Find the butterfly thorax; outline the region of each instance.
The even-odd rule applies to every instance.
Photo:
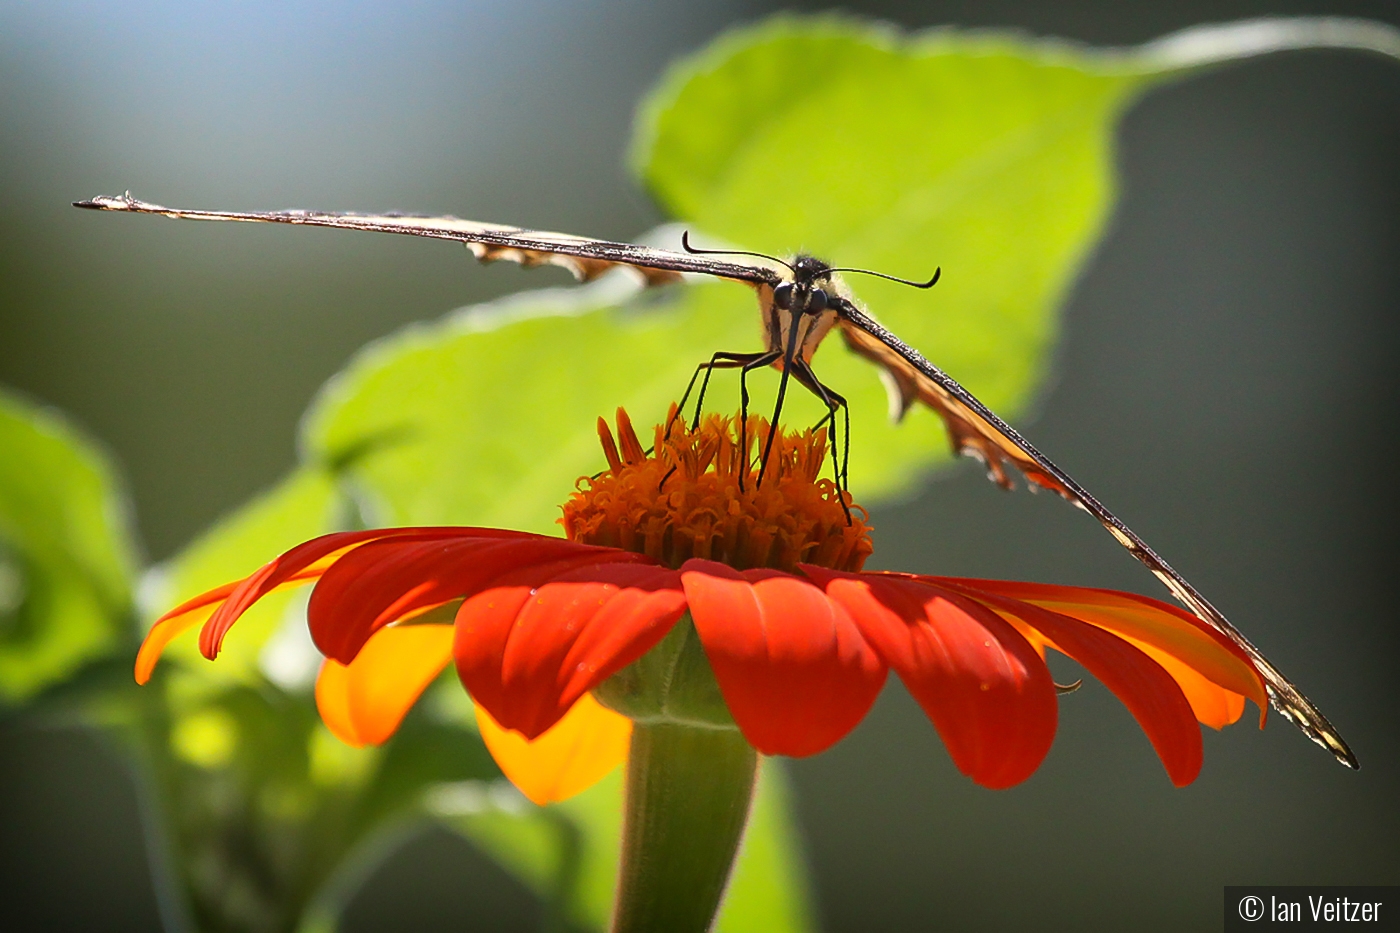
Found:
[[[764,336],[767,349],[786,352],[796,330],[795,355],[809,363],[818,346],[837,321],[833,298],[840,296],[839,286],[832,277],[829,264],[811,256],[799,255],[791,263],[793,276],[772,289],[771,294],[765,295]]]

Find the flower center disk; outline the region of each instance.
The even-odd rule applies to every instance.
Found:
[[[675,569],[691,557],[718,561],[739,569],[766,567],[792,572],[799,562],[858,572],[872,549],[867,513],[830,479],[819,477],[829,449],[826,428],[791,433],[779,426],[760,484],[758,452],[766,448],[770,426],[766,420],[752,415],[741,432],[738,419],[707,414],[693,430],[678,415],[674,404],[665,423],[655,427],[653,450],[645,452],[624,410],[617,411],[617,441],[603,418],[598,421],[598,434],[611,469],[595,477],[584,477],[563,509],[562,524],[569,540],[639,552]]]

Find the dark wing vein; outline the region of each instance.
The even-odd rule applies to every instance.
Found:
[[[291,210],[260,212],[236,212],[174,209],[140,201],[127,194],[119,197],[101,197],[75,202],[75,206],[90,209],[155,214],[182,219],[218,221],[282,223],[401,234],[463,242],[481,262],[504,260],[531,266],[550,264],[565,267],[586,282],[616,267],[627,267],[640,274],[649,286],[678,281],[681,273],[703,274],[745,282],[752,285],[776,285],[782,280],[778,273],[766,267],[716,261],[667,250],[467,220],[449,216],[382,215]]]
[[[1314,741],[1331,751],[1338,760],[1352,769],[1358,767],[1355,756],[1325,716],[1283,675],[1199,592],[1108,509],[948,375],[847,300],[836,301],[846,342],[854,351],[882,367],[898,391],[902,409],[919,399],[937,412],[947,425],[955,452],[982,459],[990,479],[1009,489],[1005,464],[1015,465],[1031,483],[1055,492],[1092,514],[1132,555],[1147,567],[1184,606],[1247,653],[1263,676],[1273,706]]]

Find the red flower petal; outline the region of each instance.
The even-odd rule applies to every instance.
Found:
[[[578,566],[577,561],[530,567],[501,577],[488,589],[467,599],[457,613],[455,651],[459,675],[470,694],[501,725],[534,740],[555,724],[582,695],[657,644],[686,610],[678,572],[648,564],[616,563]],[[618,558],[631,556],[614,550]]]
[[[1221,687],[1175,656],[1147,643],[1115,632],[1114,634],[1141,650],[1167,671],[1184,693],[1198,722],[1218,730],[1239,720],[1244,710],[1246,697]]]
[[[243,581],[233,581],[194,597],[166,612],[153,623],[139,649],[134,670],[136,682],[143,685],[148,682],[164,649],[173,638],[193,626],[205,621],[217,608]]]
[[[482,529],[458,529],[458,534],[450,539],[435,537],[378,540],[363,545],[343,556],[323,574],[308,604],[308,621],[315,644],[326,655],[348,664],[373,632],[395,621],[440,604],[477,593],[506,574],[531,566],[562,560],[577,562],[626,562],[630,557],[643,562],[647,558],[544,536],[484,534]]]
[[[1053,683],[1043,661],[1026,639],[998,615],[960,594],[906,577],[870,573],[849,574],[803,565],[801,570],[823,585],[829,596],[847,609],[865,637],[898,674],[934,724],[959,769],[978,783],[991,788],[1006,788],[1029,778],[1049,751],[1057,726],[1057,707]]]
[[[1185,786],[1196,779],[1203,762],[1203,745],[1197,719],[1182,689],[1163,667],[1122,638],[1080,620],[1027,603],[967,586],[958,588],[992,608],[1016,616],[1049,638],[1057,649],[1074,658],[1124,702],[1150,740],[1175,786]]]
[[[1261,719],[1269,704],[1264,684],[1247,653],[1219,632],[1184,609],[1146,596],[1096,588],[1020,582],[932,577],[931,582],[963,586],[1025,602],[1080,620],[1128,639],[1156,658],[1155,652],[1165,653],[1193,671],[1196,676],[1177,679],[1203,721],[1217,728],[1236,719],[1241,708],[1235,697],[1250,697],[1261,710]],[[1210,707],[1217,707],[1227,702],[1236,712],[1223,720],[1218,710],[1212,714]],[[1216,686],[1215,691],[1200,683],[1201,678]]]
[[[262,567],[240,583],[204,625],[200,635],[200,648],[205,657],[212,660],[217,656],[226,633],[242,614],[263,596],[285,583],[298,579],[309,579],[320,575],[335,559],[338,552],[359,546],[366,542],[385,539],[428,539],[439,540],[460,537],[466,532],[486,537],[519,537],[524,533],[491,529],[466,529],[459,527],[407,527],[336,533],[320,536],[291,549]]]
[[[844,608],[806,580],[775,570],[738,571],[713,561],[691,559],[680,568],[695,626],[730,711],[747,740],[761,753],[801,757],[821,752],[847,734],[867,713],[887,677],[885,665],[866,641]]]

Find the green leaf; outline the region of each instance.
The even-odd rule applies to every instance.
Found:
[[[1043,379],[1058,328],[1058,308],[1106,219],[1113,198],[1112,133],[1115,117],[1145,79],[1093,70],[1095,56],[1006,34],[941,31],[911,36],[846,20],[783,18],[730,35],[675,68],[641,110],[634,160],[652,192],[669,211],[694,223],[707,239],[778,254],[808,251],[834,262],[922,280],[942,266],[940,285],[928,293],[867,276],[849,275],[846,280],[874,315],[1007,418],[1019,416]],[[871,366],[829,339],[814,363],[822,379],[849,398],[855,425],[852,488],[863,501],[903,488],[949,449],[942,425],[928,410],[913,411],[900,426],[889,423],[884,390]]]
[[[718,933],[759,933],[796,933],[816,929],[811,913],[809,886],[799,838],[793,820],[785,771],[777,759],[764,759],[750,821],[716,926]]]
[[[846,18],[783,16],[730,34],[676,66],[641,108],[632,164],[664,207],[710,240],[773,253],[809,249],[835,261],[917,278],[941,264],[944,279],[929,293],[863,275],[848,278],[871,311],[1004,416],[1017,419],[1043,380],[1058,328],[1058,308],[1102,230],[1114,197],[1113,136],[1117,116],[1147,87],[1209,65],[1291,47],[1349,47],[1400,55],[1400,32],[1381,24],[1335,19],[1262,20],[1193,29],[1132,49],[1095,49],[1007,33],[940,30],[908,35]],[[472,522],[549,532],[573,480],[601,468],[592,422],[623,404],[643,428],[661,419],[698,364],[716,350],[754,351],[760,339],[752,292],[731,282],[690,285],[647,300],[608,280],[582,289],[528,293],[415,327],[371,346],[321,395],[306,423],[305,448],[327,463],[369,448],[357,472],[384,501],[391,522]],[[934,414],[919,409],[894,426],[875,370],[832,338],[814,362],[823,380],[849,398],[854,428],[850,485],[860,501],[872,503],[907,490],[949,454],[944,428]],[[797,391],[786,420],[811,423],[821,413],[816,401]],[[712,408],[738,407],[731,373],[708,396]],[[753,377],[760,399],[776,385],[776,375],[767,371]]]
[[[333,529],[343,501],[329,472],[313,466],[294,471],[277,486],[222,519],[171,561],[151,571],[142,592],[145,614],[152,618],[191,597],[225,583],[245,577],[277,555],[303,541]],[[289,631],[300,621],[297,589],[271,593],[246,613],[227,638],[217,663],[210,664],[200,656],[193,632],[180,635],[166,649],[163,664],[173,660],[190,665],[202,680],[215,683],[249,682],[262,677],[261,660],[266,643],[288,623],[288,614],[293,612]]]
[[[0,391],[0,562],[0,704],[23,700],[129,639],[131,587],[137,561],[135,544],[128,521],[126,500],[116,471],[103,451],[53,410],[35,406]]]
[[[575,886],[566,913],[572,920],[590,929],[603,930],[608,929],[617,883],[617,872],[621,851],[622,805],[625,768],[619,768],[604,781],[582,794],[558,804],[557,808],[571,819],[579,834],[579,864]]]
[[[387,524],[474,524],[556,533],[559,508],[579,477],[605,467],[594,426],[597,418],[625,405],[643,426],[663,419],[668,402],[680,396],[705,346],[721,345],[734,326],[725,304],[734,301],[753,302],[745,287],[718,284],[643,295],[612,277],[589,287],[529,292],[455,314],[438,323],[415,326],[367,347],[322,395],[306,420],[305,447],[319,460],[332,461],[378,437],[382,443],[347,470],[381,498]]]
[[[448,782],[500,780],[500,772],[476,732],[454,723],[437,721],[415,709],[385,746],[382,760],[362,801],[357,819],[366,827],[411,805],[416,808],[420,803],[425,788]],[[459,684],[451,684],[449,688],[461,693]]]
[[[378,443],[346,470],[378,498],[384,524],[470,524],[558,534],[559,509],[579,478],[606,468],[595,432],[595,419],[626,407],[644,435],[664,419],[669,403],[678,400],[710,347],[753,348],[757,330],[753,295],[747,287],[721,282],[674,288],[658,294],[629,291],[621,280],[591,286],[521,293],[499,302],[468,308],[436,323],[418,325],[369,346],[323,392],[305,422],[304,446],[317,460],[334,462],[346,451]],[[913,413],[899,429],[887,426],[885,394],[871,367],[832,347],[855,371],[850,396],[858,436],[851,455],[851,487],[867,502],[906,487],[924,467],[948,456],[942,425],[928,412]],[[790,423],[814,423],[822,413],[817,401],[801,392],[790,394],[786,417]],[[733,373],[716,374],[709,405],[737,409],[737,380]],[[751,385],[774,388],[777,376],[766,372],[751,378]]]
[[[810,248],[841,261],[917,276],[941,261],[945,281],[931,294],[868,278],[857,284],[877,315],[1009,417],[1023,408],[1041,377],[1055,332],[1055,310],[1101,226],[1111,198],[1111,119],[1142,78],[1084,71],[1070,52],[1000,35],[971,40],[949,32],[902,44],[893,33],[840,21],[780,19],[723,40],[677,68],[644,108],[635,161],[662,203],[715,238],[759,250]],[[307,422],[306,448],[331,460],[376,438],[393,438],[362,460],[362,478],[386,499],[392,522],[466,522],[552,532],[557,506],[577,477],[601,468],[592,421],[624,404],[643,427],[661,419],[700,362],[716,349],[754,350],[760,339],[754,298],[746,287],[729,283],[695,285],[646,304],[610,285],[532,293],[459,313],[441,324],[417,326],[372,346],[322,395]],[[852,489],[866,503],[907,488],[931,465],[947,457],[948,443],[935,415],[916,410],[898,428],[888,423],[886,395],[873,369],[832,339],[816,361],[824,380],[850,398],[856,436],[852,457]],[[709,399],[722,410],[738,404],[733,378],[722,378]],[[789,421],[816,421],[816,402],[796,392]],[[763,372],[753,382],[771,392],[776,376]],[[822,61],[822,69],[784,67],[792,61]]]
[[[922,280],[940,265],[944,274],[936,290],[924,292],[872,277],[849,274],[847,280],[875,316],[1009,420],[1019,418],[1045,376],[1065,296],[1101,233],[1115,194],[1113,139],[1117,118],[1146,88],[1208,66],[1293,48],[1354,48],[1400,57],[1400,31],[1384,24],[1332,18],[1267,19],[1188,29],[1141,47],[1098,49],[1010,33],[940,29],[912,34],[847,18],[782,16],[731,33],[676,66],[640,109],[632,165],[664,208],[718,242],[779,255],[808,251],[837,263]],[[928,411],[913,411],[901,426],[879,417],[883,395],[870,366],[830,339],[814,364],[823,381],[849,397],[855,428],[851,487],[866,503],[903,490],[948,449],[942,426]]]

